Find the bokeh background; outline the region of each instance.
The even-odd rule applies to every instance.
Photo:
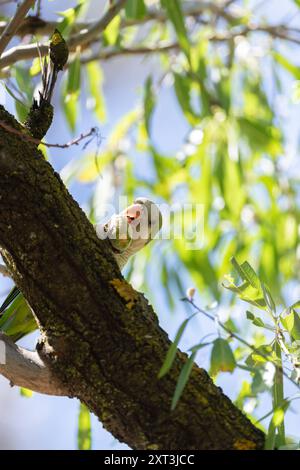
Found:
[[[105,202],[117,206],[118,196],[124,194],[149,196],[159,202],[177,203],[188,202],[187,192],[180,180],[173,182],[172,198],[158,186],[166,184],[153,162],[153,156],[142,137],[143,129],[130,129],[129,121],[136,122],[135,117],[128,114],[135,110],[138,115],[143,100],[144,84],[150,75],[158,91],[157,102],[152,118],[151,129],[151,141],[157,153],[180,163],[195,153],[195,148],[201,141],[201,123],[191,124],[184,114],[175,93],[173,75],[165,71],[162,57],[141,54],[130,56],[123,56],[101,61],[103,98],[106,106],[96,115],[92,109],[94,104],[87,92],[88,73],[82,72],[81,95],[76,97],[79,103],[77,119],[72,132],[61,104],[61,90],[65,77],[61,78],[54,97],[55,118],[46,138],[48,142],[63,143],[94,126],[98,126],[102,137],[99,153],[100,170],[94,165],[94,155],[97,150],[94,142],[85,150],[80,147],[46,150],[52,164],[68,184],[72,194],[93,221],[101,221]],[[217,223],[222,225],[225,233],[221,250],[225,259],[220,269],[213,269],[217,264],[213,243],[203,250],[204,255],[181,253],[185,249],[167,240],[156,241],[127,268],[125,273],[135,287],[144,292],[156,309],[161,325],[173,339],[178,327],[192,310],[180,300],[189,286],[196,286],[195,302],[202,307],[218,302],[214,310],[224,322],[229,316],[241,327],[245,337],[252,338],[253,330],[244,320],[246,307],[240,302],[234,301],[221,290],[222,273],[230,271],[229,258],[238,252],[261,270],[271,288],[280,289],[281,303],[290,304],[300,298],[300,286],[294,271],[288,276],[279,277],[278,268],[281,264],[276,261],[272,271],[265,268],[272,263],[272,257],[260,266],[257,260],[259,249],[248,250],[231,240],[239,237],[238,224],[225,228],[227,215],[223,214]],[[296,78],[274,64],[270,52],[273,46],[264,34],[258,34],[250,38],[244,38],[235,52],[235,61],[244,65],[243,73],[252,75],[251,67],[258,67],[260,85],[274,112],[271,119],[282,132],[280,149],[271,150],[266,146],[264,150],[258,148],[254,163],[244,166],[250,179],[256,171],[263,177],[281,178],[285,184],[299,179],[299,105],[293,98]],[[51,397],[35,394],[30,398],[22,397],[18,388],[12,387],[0,376],[0,449],[76,449],[79,403],[75,400]],[[297,2],[275,0],[234,2],[233,8],[246,8],[256,17],[271,24],[285,23],[300,29],[300,12]],[[186,350],[207,334],[216,334],[216,325],[197,315],[190,323],[180,343],[181,349]],[[116,441],[93,415],[92,420],[92,449],[126,449],[127,446]],[[216,380],[230,398],[236,399],[247,373],[239,368],[232,373],[220,374]],[[236,218],[247,233],[247,243],[254,239],[257,228],[252,223],[259,211],[248,200]],[[277,231],[276,216],[272,214],[266,189],[257,181],[251,190],[253,201],[265,208],[260,215],[267,218],[270,210],[270,222],[273,231]],[[244,410],[259,418],[272,408],[268,392],[260,395],[259,400],[248,396],[243,403]],[[42,2],[42,17],[51,20],[57,19],[57,12],[74,7],[77,2],[70,0]],[[288,435],[299,436],[299,406],[296,400],[287,414]],[[277,40],[276,46],[290,61],[297,61],[299,45]],[[90,2],[84,13],[85,19],[90,20],[100,17],[105,5],[102,0]],[[15,110],[14,100],[9,96],[4,87],[0,87],[0,100],[13,114]],[[202,349],[197,356],[197,364],[209,369],[209,349]],[[224,199],[220,194],[210,193],[215,212],[223,211]],[[9,279],[0,278],[0,299],[5,298],[11,286]],[[117,157],[107,165],[102,165],[101,156],[107,159],[107,148],[117,148]],[[263,96],[258,96],[257,102],[252,104],[254,116],[264,112]],[[290,210],[290,200],[286,196],[280,199],[281,218]],[[116,143],[111,137],[119,123],[128,128]],[[38,334],[33,334],[20,341],[24,346],[33,348]],[[195,186],[205,187],[197,169],[189,168],[194,174]],[[14,10],[14,5],[0,5],[0,14],[7,15]],[[296,262],[296,241],[290,248],[293,252],[288,262]],[[297,392],[291,384],[286,383],[286,396]],[[292,194],[296,208],[299,206],[299,191]],[[235,181],[233,177],[230,198],[235,199]],[[250,137],[253,142],[260,139],[262,135],[253,133]],[[217,141],[218,123],[215,119],[214,125]],[[140,134],[140,143],[136,145],[136,133]],[[195,127],[194,140],[188,138]],[[219,54],[225,53],[220,43]],[[211,237],[211,228],[206,235]],[[257,223],[266,224],[265,219]],[[274,130],[274,143],[277,138]],[[265,243],[261,235],[260,242]]]

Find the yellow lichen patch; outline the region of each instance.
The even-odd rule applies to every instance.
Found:
[[[237,450],[255,450],[256,448],[256,444],[252,441],[245,439],[240,439],[236,441],[235,440],[234,447]]]
[[[126,306],[130,311],[138,299],[138,295],[135,291],[130,284],[123,280],[118,279],[114,279],[109,282],[111,283],[121,298],[123,298],[126,302]]]

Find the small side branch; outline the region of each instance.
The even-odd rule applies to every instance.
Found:
[[[1,265],[0,263],[0,274],[1,274],[5,277],[11,277],[11,276],[6,266],[5,265]]]
[[[79,143],[86,139],[90,137],[91,139],[85,143],[84,148],[85,148],[95,136],[97,140],[98,147],[101,140],[101,137],[99,131],[96,127],[92,127],[88,132],[82,133],[77,137],[67,143],[61,144],[48,143],[36,138],[29,135],[24,132],[14,128],[3,121],[0,120],[0,126],[7,131],[20,137],[26,141],[37,145],[43,145],[49,148],[59,148],[63,149],[68,148],[74,145],[79,145]],[[0,273],[4,274],[1,269],[1,264],[0,266]]]
[[[0,38],[0,57],[8,44],[12,38],[15,34],[20,25],[30,9],[34,4],[36,0],[24,0],[18,7],[15,14],[4,30]]]
[[[69,394],[68,390],[53,376],[48,367],[42,360],[37,352],[30,351],[14,344],[12,340],[4,334],[0,332],[0,373],[9,380],[12,386],[14,385],[26,388],[39,393],[51,395],[62,396],[70,395]]]

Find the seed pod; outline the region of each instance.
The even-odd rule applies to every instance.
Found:
[[[196,292],[196,289],[193,287],[189,287],[186,292],[186,295],[188,299],[192,301]]]

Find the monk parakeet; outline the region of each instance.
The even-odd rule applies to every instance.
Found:
[[[108,237],[112,247],[113,253],[120,270],[124,267],[129,258],[141,249],[154,238],[160,229],[162,224],[162,218],[161,213],[156,204],[146,198],[137,198],[134,203],[119,214],[113,216],[105,225],[99,224],[95,226],[96,232],[99,238],[104,238]],[[10,293],[0,308],[0,329],[15,341],[37,329],[37,325],[30,308],[19,289],[15,286]]]

